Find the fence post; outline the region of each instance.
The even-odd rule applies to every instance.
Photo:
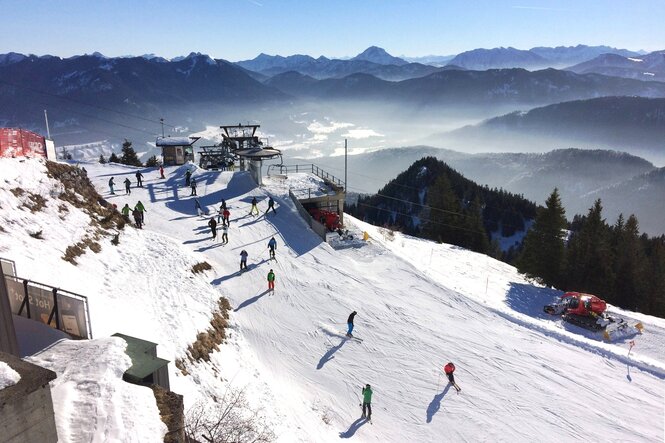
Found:
[[[55,316],[56,329],[60,330],[59,313],[57,298],[57,288],[53,288],[52,290],[54,306],[47,322],[49,326],[54,316]]]
[[[27,318],[31,318],[30,308],[29,303],[28,284],[28,280],[23,280],[24,294],[24,299],[19,309],[18,314],[20,316],[24,306],[26,307]]]

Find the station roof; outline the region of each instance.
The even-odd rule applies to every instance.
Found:
[[[188,136],[190,137],[158,137],[156,143],[156,147],[169,146],[190,146],[201,138],[199,137]]]
[[[276,157],[281,155],[281,151],[277,149],[271,148],[266,148],[254,147],[256,148],[240,149],[233,152],[238,156],[255,160],[264,159],[268,159]]]

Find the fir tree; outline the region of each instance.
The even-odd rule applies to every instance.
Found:
[[[569,242],[566,279],[568,288],[592,293],[598,295],[602,298],[612,294],[614,285],[614,275],[612,267],[613,261],[613,253],[610,243],[610,229],[602,217],[602,205],[599,198],[590,209],[588,215],[582,220],[580,230],[573,234]]]
[[[121,163],[119,157],[114,153],[112,153],[109,158],[108,161],[110,163]]]
[[[104,164],[108,162],[107,161],[102,153],[101,155],[100,153],[99,162],[100,164]]]
[[[145,165],[147,167],[155,167],[159,166],[159,164],[155,155],[154,155],[150,157],[149,157],[146,162]]]
[[[564,269],[565,257],[565,245],[564,241],[566,224],[565,211],[562,205],[557,187],[555,188],[546,201],[546,206],[538,211],[533,228],[529,230],[525,238],[522,252],[517,261],[517,266],[520,271],[532,277],[540,277],[547,286],[559,286],[562,282],[562,273]]]
[[[613,228],[613,250],[615,259],[613,269],[616,279],[612,302],[624,308],[635,309],[642,304],[642,300],[645,295],[645,274],[647,262],[639,235],[639,225],[636,217],[632,214],[624,224],[622,214]]]
[[[460,208],[458,201],[452,189],[450,182],[446,176],[442,174],[436,180],[428,189],[426,201],[429,208],[428,221],[424,229],[424,233],[426,237],[439,242],[458,244],[459,234],[456,228],[459,225],[458,220]]]
[[[120,163],[127,165],[134,166],[144,166],[138,158],[136,153],[132,147],[132,143],[126,139],[125,140],[122,145],[122,155],[120,159]]]

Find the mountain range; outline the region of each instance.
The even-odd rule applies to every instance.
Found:
[[[446,66],[472,70],[519,68],[534,70],[549,68],[564,68],[591,60],[604,54],[614,54],[625,57],[638,57],[644,53],[603,46],[594,46],[579,45],[567,47],[536,47],[529,50],[522,50],[510,47],[504,47],[488,49],[481,48],[463,52],[454,56],[400,57],[393,56],[381,48],[374,46],[349,59],[329,59],[322,56],[316,59],[308,55],[272,56],[263,53],[251,60],[238,61],[238,65],[246,69],[268,76],[272,76],[286,72],[293,71],[319,79],[343,77],[352,73],[366,73],[385,80],[399,80],[418,77],[434,72],[440,67]],[[405,69],[395,69],[407,65],[415,65]]]
[[[566,68],[570,71],[581,74],[594,73],[617,77],[630,78],[648,81],[665,81],[665,51],[658,51],[638,56],[624,56],[616,54],[604,54],[576,65]]]
[[[449,142],[503,149],[527,148],[536,142],[541,145],[602,147],[652,155],[665,161],[665,99],[659,98],[627,97],[604,97],[558,103],[523,112],[519,111],[487,120],[479,124],[462,128],[447,134]]]

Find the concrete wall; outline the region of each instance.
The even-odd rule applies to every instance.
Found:
[[[293,193],[289,191],[290,198],[291,198],[304,220],[306,221],[315,233],[321,237],[323,241],[326,241],[326,234],[328,231],[324,225],[313,219]]]
[[[58,439],[49,382],[57,377],[54,372],[24,361],[5,353],[0,353],[0,359],[20,374],[21,378],[19,382],[0,391],[0,430],[2,430],[0,441],[8,443],[20,443],[31,442],[56,443]]]

